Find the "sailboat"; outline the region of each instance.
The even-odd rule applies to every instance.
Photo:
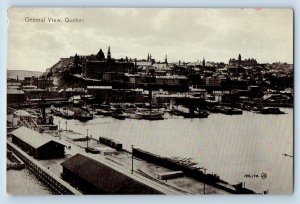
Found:
[[[141,110],[136,112],[136,117],[137,119],[154,120],[164,120],[164,116],[163,118],[164,113],[160,111],[156,110],[152,110],[152,91],[150,87],[149,92],[149,103],[150,101],[149,109],[147,110],[143,110],[143,111]]]

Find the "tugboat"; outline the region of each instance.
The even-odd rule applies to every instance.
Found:
[[[259,113],[260,112],[262,114],[284,114],[286,113],[282,111],[277,107],[267,107],[260,109]]]

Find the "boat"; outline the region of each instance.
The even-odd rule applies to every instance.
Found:
[[[113,113],[112,112],[110,109],[106,109],[99,108],[95,109],[97,115],[109,116]]]
[[[243,114],[243,111],[239,109],[230,107],[222,106],[217,106],[218,111],[221,113],[229,115],[238,115]]]
[[[266,107],[261,109],[260,109],[259,113],[264,114],[285,114],[285,112],[281,111],[279,108],[275,107]]]
[[[150,111],[138,111],[136,114],[136,118],[138,119],[153,120],[164,120],[163,114],[164,115],[162,112],[154,111],[148,110]]]
[[[177,108],[176,108],[173,106],[170,113],[175,115],[182,116],[185,118],[207,118],[209,114],[206,111],[197,109],[198,108],[187,108],[183,106],[177,106]]]
[[[119,113],[113,112],[111,115],[113,118],[121,120],[125,120],[126,117],[127,116],[122,113]]]
[[[83,110],[79,108],[74,108],[74,115],[75,119],[77,119],[81,121],[85,121],[93,119],[93,115],[88,112]]]
[[[65,118],[66,119],[70,119],[74,118],[74,111],[73,111],[68,108],[63,108],[61,111],[61,117]]]
[[[145,103],[139,106],[140,105],[136,104],[137,109],[134,117],[137,119],[154,120],[164,120],[164,112],[160,111],[157,108],[159,107],[160,109],[160,106],[154,105],[153,107],[152,102],[152,90],[150,85],[149,87],[149,105]],[[154,106],[155,108],[157,109],[153,110]]]
[[[56,108],[53,106],[51,106],[51,109],[50,109],[53,114],[60,117],[67,119],[71,119],[74,118],[74,111],[73,111],[68,108],[64,108],[60,109],[61,108]]]

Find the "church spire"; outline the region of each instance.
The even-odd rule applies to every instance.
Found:
[[[168,64],[167,58],[167,54],[166,53],[165,59],[165,63]]]
[[[110,47],[109,45],[107,55],[107,60],[110,61],[111,60],[111,56]]]

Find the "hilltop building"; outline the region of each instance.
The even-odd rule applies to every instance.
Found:
[[[234,66],[256,66],[258,64],[256,60],[256,59],[251,58],[250,60],[250,58],[248,59],[242,60],[241,54],[239,54],[238,59],[230,58],[229,63],[229,65]]]
[[[98,79],[100,80],[105,78],[103,77],[110,77],[115,75],[118,73],[125,73],[129,72],[133,70],[135,66],[134,63],[130,62],[127,60],[119,60],[117,61],[111,57],[111,53],[110,46],[108,48],[106,61],[105,56],[101,48],[100,50],[96,56],[98,58],[95,60],[86,60],[86,61],[83,66],[83,76],[86,78],[94,79]],[[109,76],[108,75],[107,73],[109,73]]]

